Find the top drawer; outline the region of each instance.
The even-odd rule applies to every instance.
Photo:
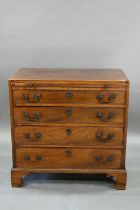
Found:
[[[13,103],[17,106],[25,106],[25,105],[29,106],[33,105],[34,106],[44,105],[51,104],[59,104],[63,103],[70,104],[68,103],[81,104],[97,104],[97,105],[101,104],[105,104],[124,105],[125,103],[125,90],[115,90],[87,89],[57,89],[45,89],[47,90],[39,89],[30,89],[32,90],[27,89],[23,90],[19,90],[15,89],[14,91],[13,89]]]

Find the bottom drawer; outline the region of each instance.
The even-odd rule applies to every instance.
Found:
[[[17,167],[26,168],[38,168],[59,169],[117,169],[121,167],[121,164],[122,150],[116,149],[104,149],[82,148],[17,148],[16,151],[16,165]]]

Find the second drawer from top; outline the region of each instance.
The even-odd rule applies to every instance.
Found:
[[[15,107],[14,110],[14,123],[17,124],[30,124],[28,125],[43,124],[105,124],[103,125],[110,124],[117,124],[121,125],[124,124],[125,109],[121,108],[103,108],[83,107]]]

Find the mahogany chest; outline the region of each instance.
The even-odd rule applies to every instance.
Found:
[[[22,176],[34,173],[79,173],[104,174],[108,177],[114,177],[116,189],[125,189],[126,185],[126,179],[127,175],[125,167],[126,140],[127,136],[128,114],[129,82],[122,70],[118,69],[52,69],[22,68],[13,75],[9,80],[10,107],[11,123],[13,162],[11,173],[12,186],[17,187],[23,183]]]

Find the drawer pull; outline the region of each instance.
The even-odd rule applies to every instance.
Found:
[[[30,137],[30,133],[24,133],[24,137],[26,140],[33,141],[38,141],[41,137],[41,133],[35,133],[34,138],[32,138]]]
[[[31,159],[29,155],[25,155],[24,157],[24,161],[25,160],[29,161]]]
[[[101,156],[97,156],[94,158],[98,161],[102,160],[102,157]],[[112,161],[112,159],[113,159],[111,155],[109,155],[106,160],[108,161]]]
[[[100,103],[106,104],[107,103],[111,103],[115,100],[116,96],[114,93],[109,94],[107,101],[105,99],[104,101],[105,95],[103,93],[99,93],[97,96],[97,100],[98,99]]]
[[[33,94],[33,99],[35,100],[31,101],[33,100],[30,100],[29,94],[25,93],[24,92],[23,97],[26,103],[38,103],[40,101],[41,95],[42,94]]]
[[[112,161],[112,159],[113,159],[111,155],[110,154],[107,158],[107,161]]]
[[[101,121],[106,122],[110,121],[111,119],[115,117],[115,113],[111,112],[109,112],[108,116],[105,118],[103,113],[100,113],[100,112],[96,114],[97,118],[99,118]]]
[[[38,161],[42,160],[42,156],[40,155],[36,155],[36,160]]]
[[[72,149],[68,148],[66,151],[66,155],[70,157],[72,154]]]
[[[99,161],[103,158],[101,156],[97,156],[94,158],[98,161]]]
[[[73,97],[73,92],[71,90],[67,90],[66,92],[66,96],[69,100],[70,99]]]
[[[67,128],[66,131],[66,133],[69,137],[72,133],[72,129],[71,128]]]
[[[104,138],[104,136],[103,138],[104,134],[101,130],[100,132],[97,132],[96,135],[96,139],[101,142],[103,142],[101,143],[107,142],[113,139],[114,135],[113,133],[109,133],[107,136],[107,137]]]
[[[72,108],[67,108],[65,111],[66,115],[69,117],[71,117],[72,113]]]
[[[39,112],[35,112],[32,118],[31,116],[30,118],[29,113],[30,112],[24,112],[23,114],[24,118],[28,121],[38,121],[40,118],[40,113]]]

